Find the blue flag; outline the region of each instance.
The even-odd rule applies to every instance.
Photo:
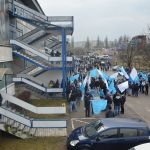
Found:
[[[111,81],[109,85],[109,92],[114,95],[116,93],[116,89],[114,83],[114,81]]]
[[[92,100],[91,103],[92,101],[92,106],[94,114],[98,115],[98,113],[99,115],[101,111],[106,109],[107,104],[107,100]]]
[[[94,69],[90,71],[90,76],[96,78],[97,76],[97,72],[98,74],[97,69]]]
[[[79,74],[72,76],[68,79],[72,82],[74,82],[74,80],[78,80],[79,76]]]

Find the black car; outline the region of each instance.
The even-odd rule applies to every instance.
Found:
[[[149,129],[147,124],[143,121],[139,119],[116,118],[105,118],[100,120],[92,122],[91,123],[86,125],[87,126],[80,127],[72,131],[67,140],[67,146],[68,150],[127,150],[137,145],[144,143],[149,142]]]

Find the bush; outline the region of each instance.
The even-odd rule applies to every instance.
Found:
[[[18,95],[18,98],[25,101],[29,101],[31,94],[32,93],[28,91],[24,91]]]

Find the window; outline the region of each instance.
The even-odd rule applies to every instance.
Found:
[[[138,131],[138,136],[144,136],[145,134],[144,135],[144,130],[140,129]]]
[[[118,129],[111,129],[107,130],[99,134],[98,138],[102,139],[111,138],[117,138],[118,137],[117,130]]]
[[[138,131],[137,133],[138,130],[136,129],[126,128],[122,128],[124,129],[120,129],[120,137],[132,137],[137,136]]]

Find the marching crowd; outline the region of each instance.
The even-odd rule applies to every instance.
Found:
[[[147,80],[145,79],[145,75],[143,78],[143,74],[138,74],[138,78],[139,78],[138,82],[134,82],[129,79],[127,79],[123,76],[116,80],[113,80],[114,88],[115,88],[115,92],[111,92],[109,89],[107,84],[110,84],[111,84],[108,78],[106,83],[104,79],[101,75],[99,75],[95,77],[91,77],[89,82],[84,83],[85,79],[89,73],[93,68],[96,68],[103,71],[105,70],[109,70],[110,66],[111,68],[111,64],[108,59],[106,62],[105,69],[100,62],[91,61],[90,58],[84,58],[86,59],[81,59],[78,63],[77,69],[74,75],[79,74],[78,78],[73,80],[73,81],[68,80],[66,91],[67,100],[69,103],[69,110],[70,112],[77,111],[81,101],[85,102],[84,103],[85,115],[86,117],[90,117],[91,113],[93,116],[93,108],[91,105],[91,101],[97,96],[101,99],[107,100],[107,105],[105,110],[106,114],[106,117],[114,117],[121,114],[124,114],[124,105],[126,101],[126,97],[127,95],[138,96],[139,92],[143,94],[148,95],[148,92],[150,84],[150,74],[146,74],[147,76]],[[123,91],[119,91],[118,84],[125,82],[126,81],[128,81],[129,87]],[[84,89],[83,88],[83,84],[85,84]],[[93,90],[94,92],[96,94],[93,94]]]

